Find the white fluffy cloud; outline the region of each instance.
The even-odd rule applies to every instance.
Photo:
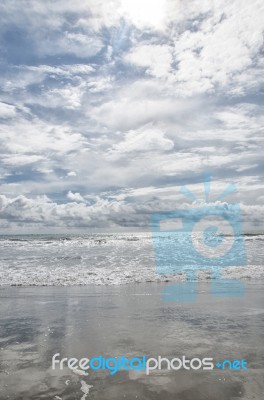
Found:
[[[16,108],[12,105],[0,102],[0,118],[7,118],[14,117],[16,114]]]
[[[210,91],[214,88],[219,88],[243,93],[243,85],[239,85],[239,80],[238,75],[257,63],[261,56],[259,53],[263,45],[263,26],[264,10],[262,2],[255,1],[249,5],[247,1],[237,1],[233,2],[222,2],[212,5],[209,18],[204,19],[201,24],[199,29],[192,30],[188,29],[181,34],[176,36],[174,41],[175,49],[175,55],[178,66],[175,76],[176,81],[180,83],[183,91],[185,82],[191,93],[197,91]],[[251,74],[248,72],[248,80],[251,81]],[[240,87],[234,88],[235,85]]]
[[[69,191],[67,195],[67,198],[70,200],[78,203],[79,202],[85,202],[85,200],[78,192],[74,193],[70,191]]]
[[[172,48],[166,45],[139,45],[131,50],[123,59],[128,62],[133,64],[137,66],[146,67],[146,72],[158,78],[166,76],[170,73],[171,69],[171,65],[173,60],[172,55]]]
[[[61,228],[69,228],[80,227],[93,228],[119,229],[123,227],[129,227],[146,228],[150,223],[150,219],[153,208],[157,211],[164,211],[177,209],[179,207],[189,209],[187,208],[197,207],[198,203],[190,203],[177,194],[177,187],[169,192],[163,189],[149,188],[143,192],[137,191],[127,191],[122,197],[118,196],[107,199],[104,197],[94,196],[94,200],[93,204],[85,204],[79,193],[68,192],[68,196],[71,201],[67,203],[61,204],[52,201],[46,196],[38,196],[33,199],[20,195],[14,198],[10,198],[0,194],[0,208],[1,216],[0,227],[7,229],[11,229],[15,226],[25,229],[25,223],[28,229],[37,228],[39,231],[58,226]],[[242,203],[241,208],[244,224],[245,231],[251,231],[257,228],[260,232],[264,218],[264,208],[262,204],[252,206]],[[150,197],[152,193],[160,194],[163,190],[163,197],[162,201]],[[217,207],[224,204],[228,207],[228,203],[222,203],[218,201],[209,203]],[[126,201],[126,198],[135,197],[133,202]],[[138,201],[141,196],[141,202]]]
[[[165,132],[161,129],[157,128],[150,124],[149,124],[136,130],[132,130],[126,133],[123,140],[120,141],[111,148],[109,152],[109,156],[115,158],[121,156],[127,157],[128,153],[133,153],[135,157],[138,154],[147,152],[157,152],[159,153],[164,151],[171,150],[174,146],[174,142],[166,137]]]

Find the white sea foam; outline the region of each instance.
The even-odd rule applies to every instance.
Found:
[[[140,234],[105,235],[61,236],[30,236],[0,237],[0,285],[19,285],[23,286],[32,285],[40,286],[45,285],[61,286],[78,285],[116,285],[134,283],[171,281],[185,281],[185,272],[178,270],[176,274],[158,274],[153,248],[153,243],[151,235],[147,233]],[[247,251],[248,264],[243,266],[222,268],[222,278],[260,280],[264,279],[264,235],[259,235],[244,237]],[[210,270],[201,270],[196,272],[196,279],[202,281],[211,279]]]
[[[88,395],[90,390],[93,386],[94,385],[89,385],[84,381],[82,379],[81,384],[81,391],[84,393],[82,397],[81,396],[81,400],[85,400]]]

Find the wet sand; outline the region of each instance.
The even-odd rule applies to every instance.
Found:
[[[0,400],[66,399],[77,399],[115,400],[120,399],[205,400],[262,399],[264,391],[263,377],[264,367],[263,357],[264,331],[263,327],[264,283],[246,284],[246,295],[236,298],[214,298],[210,293],[210,283],[199,284],[199,294],[196,303],[163,303],[161,294],[164,284],[148,284],[115,286],[55,287],[4,287],[0,288],[1,306],[0,310],[1,326],[0,357],[1,361],[0,380]],[[107,357],[118,357],[123,355],[128,358],[145,356],[154,357],[160,356],[171,358],[185,356],[190,358],[197,357],[212,357],[216,360],[233,359],[245,359],[248,363],[248,370],[234,371],[215,369],[211,371],[166,371],[152,371],[148,377],[143,371],[121,371],[111,376],[108,371],[90,371],[88,376],[81,376],[66,368],[62,371],[51,369],[52,356],[56,353],[60,353],[62,357],[90,358],[101,355]],[[87,385],[92,385],[88,393]]]

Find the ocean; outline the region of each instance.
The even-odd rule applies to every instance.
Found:
[[[153,241],[150,232],[142,233],[110,234],[54,235],[26,235],[0,236],[0,285],[15,286],[60,286],[83,285],[118,285],[134,283],[181,281],[185,279],[184,273],[168,274],[161,274],[157,271],[153,247]],[[253,281],[264,280],[264,270],[263,266],[264,254],[264,235],[245,235],[243,239],[245,244],[247,256],[247,265],[223,268],[222,273],[223,278],[234,279],[247,279]],[[197,271],[195,280],[206,281],[211,279],[210,270],[205,269]]]

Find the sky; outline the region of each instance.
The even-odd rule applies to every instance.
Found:
[[[181,187],[186,186],[204,203],[204,176],[212,175],[209,203],[216,206],[233,202],[240,204],[246,231],[263,231],[264,214],[263,107],[264,68],[263,49],[264,4],[262,0],[104,0],[1,0],[0,8],[0,233],[42,232],[83,230],[88,231],[149,230],[151,213],[195,206],[198,202],[183,195]],[[236,184],[236,193],[223,200],[215,200],[230,182]]]

